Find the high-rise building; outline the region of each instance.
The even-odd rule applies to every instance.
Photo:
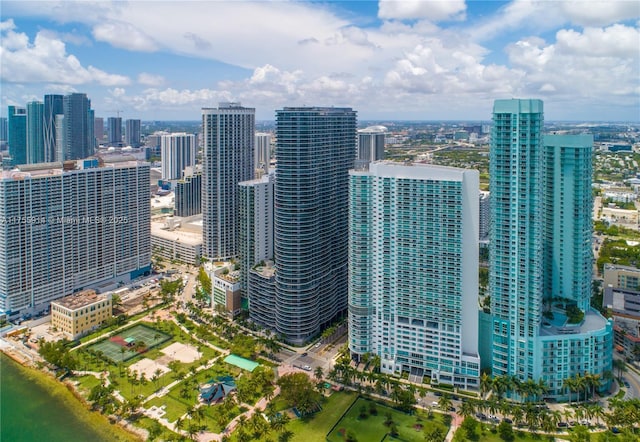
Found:
[[[274,234],[273,217],[274,204],[273,200],[274,190],[274,176],[266,175],[259,179],[239,183],[239,254],[241,270],[240,277],[241,290],[244,298],[259,301],[261,293],[251,290],[249,286],[249,273],[254,266],[261,261],[273,259]],[[255,322],[262,323],[273,323],[275,318],[261,318],[258,312],[250,310],[250,314]]]
[[[62,146],[56,146],[56,140],[58,139],[58,135],[56,131],[56,116],[65,114],[64,113],[63,103],[64,99],[63,95],[44,95],[44,136],[44,140],[45,162],[63,161],[56,156],[58,151],[61,150]]]
[[[141,142],[141,120],[137,119],[129,119],[125,121],[125,144],[132,147],[136,148],[140,146]]]
[[[349,219],[349,347],[356,359],[365,354],[379,355],[382,373],[408,374],[411,380],[421,382],[425,375],[435,383],[454,385],[466,389],[479,387],[480,363],[478,348],[478,199],[479,173],[474,170],[428,165],[404,165],[396,163],[376,162],[350,172]]]
[[[236,257],[238,253],[238,183],[252,179],[254,174],[255,113],[255,109],[242,107],[239,103],[220,103],[219,108],[202,108],[203,143],[204,149],[203,193],[202,207],[203,215],[203,233],[204,255],[209,259],[224,260]]]
[[[586,308],[584,284],[591,285],[591,228],[586,219],[591,217],[591,152],[576,145],[585,141],[549,139],[549,147],[543,145],[543,104],[541,100],[498,100],[494,103],[490,169],[491,210],[489,291],[491,296],[492,330],[492,374],[513,376],[520,381],[531,379],[545,382],[549,389],[547,395],[556,398],[569,397],[563,380],[578,373],[604,374],[603,368],[611,365],[612,325],[596,312]]]
[[[27,139],[27,153],[26,162],[29,164],[41,163],[45,161],[44,127],[44,103],[38,101],[28,102],[26,107],[27,113],[27,121],[26,125]]]
[[[173,133],[166,135],[162,135],[161,142],[161,159],[162,179],[167,180],[177,180],[182,178],[184,169],[190,166],[194,166],[196,161],[196,144],[195,135],[184,133]]]
[[[8,127],[7,118],[5,117],[0,117],[0,142],[7,142],[8,140]]]
[[[8,106],[8,135],[9,153],[11,157],[11,164],[15,165],[26,164],[27,160],[26,131],[26,110],[27,109],[15,106]]]
[[[44,95],[44,159],[45,163],[51,163],[55,161],[63,161],[55,156],[59,148],[56,145],[57,134],[56,131],[56,115],[64,115],[64,110],[63,105],[64,97],[61,95],[57,95]]]
[[[107,125],[108,141],[109,145],[118,147],[122,145],[122,117],[109,117],[107,120]]]
[[[287,107],[277,111],[276,154],[277,162],[275,188],[275,242],[276,282],[275,323],[269,325],[291,343],[304,343],[318,334],[335,320],[346,315],[348,294],[347,265],[349,169],[354,166],[356,137],[356,112],[349,108],[309,107]]]
[[[358,146],[356,154],[356,161],[358,164],[365,163],[369,163],[375,161],[383,160],[384,158],[385,137],[387,130],[387,128],[383,126],[371,126],[364,129],[358,130]]]
[[[94,137],[94,128],[93,113],[91,109],[91,102],[84,93],[73,93],[63,97],[63,111],[64,115],[63,124],[64,128],[62,156],[55,159],[58,161],[81,159],[93,155],[95,142]]]
[[[480,191],[479,196],[479,239],[483,241],[487,240],[489,235],[490,215],[490,193],[485,191]]]
[[[102,143],[104,142],[105,129],[104,124],[104,119],[101,117],[95,117],[94,120],[94,133],[96,141],[96,148]]]
[[[256,170],[256,178],[259,178],[263,175],[267,175],[269,172],[269,168],[271,156],[271,133],[255,133],[255,157],[254,162]]]
[[[150,271],[151,249],[150,244],[149,165],[132,162],[108,164],[98,168],[98,159],[65,162],[64,169],[53,170],[49,167],[34,165],[23,166],[19,171],[4,171],[0,180],[0,215],[4,221],[0,226],[0,311],[14,315],[44,311],[51,301],[81,289],[108,281],[127,281]]]
[[[178,217],[190,217],[201,213],[202,175],[201,171],[195,171],[193,167],[186,167],[184,171],[184,177],[175,183],[174,192],[174,215]]]
[[[541,320],[542,268],[542,172],[543,151],[542,147],[543,105],[542,100],[498,100],[494,103],[490,169],[491,215],[493,223],[490,233],[490,279],[491,310],[494,316],[493,349],[493,375],[516,375],[522,379],[534,378],[535,369],[536,338]]]
[[[550,388],[549,395],[558,398],[568,398],[563,381],[570,377],[587,373],[600,376],[602,384],[598,391],[608,390],[610,383],[604,373],[612,370],[613,334],[612,323],[590,307],[592,291],[593,265],[592,237],[593,233],[592,210],[593,205],[592,186],[592,174],[593,136],[589,134],[575,135],[547,135],[543,137],[544,162],[543,207],[543,279],[542,320],[539,349],[543,357],[542,378]],[[565,359],[567,354],[573,357]]]

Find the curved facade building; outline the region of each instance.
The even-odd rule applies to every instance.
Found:
[[[292,107],[277,111],[276,175],[275,188],[275,259],[277,267],[276,278],[276,317],[275,330],[291,343],[304,343],[319,333],[336,318],[346,313],[347,294],[348,204],[349,170],[353,167],[356,149],[356,112],[350,108]]]

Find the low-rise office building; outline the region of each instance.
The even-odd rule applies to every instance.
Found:
[[[51,322],[53,327],[67,335],[72,340],[77,339],[85,335],[99,327],[112,316],[112,302],[110,294],[98,294],[93,290],[87,289],[57,300],[51,303]]]
[[[216,309],[220,309],[228,313],[233,317],[240,313],[242,306],[241,300],[240,279],[240,272],[236,270],[230,271],[226,266],[216,270],[211,274],[212,288],[212,308]]]

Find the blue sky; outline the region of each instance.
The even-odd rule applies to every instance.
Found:
[[[494,98],[528,97],[544,99],[547,120],[640,121],[640,3],[636,1],[553,1],[523,0],[510,2],[449,0],[316,1],[99,1],[3,1],[0,13],[0,43],[1,115],[6,115],[7,105],[23,105],[48,93],[87,92],[97,116],[110,117],[121,111],[122,118],[199,120],[201,107],[215,107],[219,101],[238,101],[257,110],[257,119],[273,119],[275,110],[290,105],[352,106],[363,120],[489,119]]]

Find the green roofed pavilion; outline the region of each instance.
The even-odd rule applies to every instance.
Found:
[[[255,368],[261,365],[257,363],[248,359],[243,358],[233,354],[231,354],[225,358],[224,362],[234,365],[242,369],[252,372]]]

